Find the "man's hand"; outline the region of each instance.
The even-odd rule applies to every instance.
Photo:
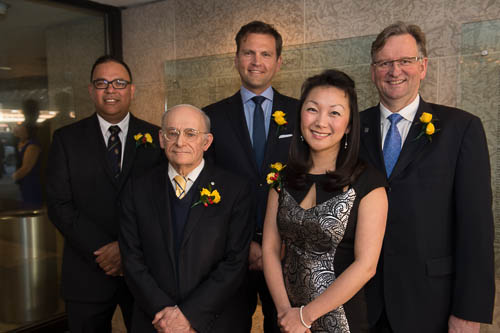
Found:
[[[448,323],[449,328],[448,333],[479,333],[480,329],[480,323],[476,322],[468,321],[457,317],[453,315],[450,315]]]
[[[108,275],[114,276],[118,276],[122,274],[121,261],[121,257],[119,249],[118,243],[117,241],[110,243],[103,246],[93,253],[97,256],[95,260],[104,271]]]
[[[152,323],[156,330],[160,333],[173,333],[177,332],[182,333],[194,333],[196,332],[191,326],[187,319],[177,306],[172,307],[167,307],[162,310],[156,314]]]
[[[252,241],[250,245],[249,258],[249,269],[252,270],[258,270],[262,271],[263,270],[262,257],[262,249],[260,244],[256,242]]]

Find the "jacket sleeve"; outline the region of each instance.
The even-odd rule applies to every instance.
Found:
[[[97,223],[84,214],[77,206],[74,199],[74,191],[79,190],[74,188],[69,168],[68,151],[69,148],[64,145],[64,141],[59,132],[55,131],[49,155],[47,174],[47,182],[48,214],[51,221],[63,235],[67,244],[73,248],[84,258],[94,264],[95,257],[93,252],[104,245],[116,240],[103,228],[96,224]]]
[[[456,167],[454,187],[456,218],[455,264],[456,278],[453,293],[452,313],[456,316],[463,319],[478,322],[491,323],[493,311],[495,289],[494,268],[494,252],[493,248],[494,236],[489,156],[486,139],[483,127],[479,118],[473,117],[466,127],[463,135]]]

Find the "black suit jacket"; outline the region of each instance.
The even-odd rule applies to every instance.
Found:
[[[172,186],[167,174],[167,165],[158,167],[143,177],[131,180],[123,198],[123,215],[121,223],[120,248],[122,252],[126,281],[135,299],[132,332],[156,332],[151,323],[155,314],[167,306],[177,305],[197,332],[244,332],[247,310],[242,293],[242,285],[245,274],[253,224],[249,220],[251,203],[248,185],[242,180],[223,170],[206,163],[197,181],[200,187],[208,188],[209,184],[213,182],[212,189],[217,189],[221,196],[221,202],[206,207],[202,204],[191,208],[185,225],[178,258],[174,258],[174,237],[167,186]],[[199,188],[191,188],[190,191],[196,191],[194,202],[200,199]]]
[[[211,132],[214,136],[214,140],[207,154],[218,166],[236,173],[249,180],[252,187],[252,192],[257,208],[253,210],[254,220],[259,220],[262,224],[267,204],[268,186],[266,180],[266,175],[270,171],[269,164],[277,162],[286,163],[288,159],[289,147],[299,112],[299,105],[298,100],[285,96],[274,90],[273,104],[272,111],[280,110],[286,113],[286,119],[288,123],[285,128],[281,127],[277,134],[278,127],[272,117],[269,128],[263,165],[258,169],[244,113],[243,105],[240,90],[234,95],[204,108],[211,120]]]
[[[491,323],[494,297],[493,224],[489,158],[485,134],[479,118],[459,109],[427,103],[421,99],[418,110],[395,167],[388,181],[389,212],[383,248],[377,274],[368,286],[369,315],[372,323],[378,318],[385,303],[388,318],[394,332],[446,332],[449,314],[468,320]],[[376,106],[361,113],[361,156],[385,173],[381,144],[380,109]],[[422,128],[422,124],[419,119],[423,112],[431,113],[439,130],[433,134],[431,142],[425,135],[416,139]]]
[[[124,155],[122,173],[117,181],[113,178],[106,156],[106,147],[96,114],[58,130],[54,133],[50,153],[47,173],[48,211],[49,217],[65,238],[62,271],[62,295],[67,300],[90,302],[108,301],[114,294],[119,284],[123,282],[123,278],[107,276],[95,261],[94,251],[107,244],[118,240],[119,222],[118,198],[126,181],[131,173],[136,171],[141,172],[159,163],[164,158],[157,139],[158,127],[130,115],[129,129],[124,147]],[[133,136],[139,132],[151,134],[154,140],[155,147],[136,146]]]

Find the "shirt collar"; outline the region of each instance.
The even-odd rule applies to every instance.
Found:
[[[99,123],[101,130],[105,136],[108,131],[110,126],[116,125],[120,127],[121,133],[127,133],[129,125],[130,114],[128,111],[126,115],[118,124],[113,124],[108,122],[97,113],[97,115]]]
[[[252,98],[257,95],[249,90],[242,86],[240,88],[243,104],[245,104]],[[274,92],[271,85],[263,92],[258,96],[262,96],[271,101],[273,101],[273,98]]]
[[[417,94],[416,98],[409,104],[403,108],[398,112],[404,119],[409,121],[412,122],[417,112],[420,100],[420,98],[419,94]],[[389,117],[389,116],[394,113],[392,112],[381,103],[380,102],[381,120],[382,121],[383,121]]]
[[[189,173],[186,177],[186,179],[191,181],[194,183],[200,174],[205,164],[205,163],[204,159],[202,159],[199,165]],[[168,163],[168,175],[170,180],[172,181],[175,176],[180,175],[170,163]]]

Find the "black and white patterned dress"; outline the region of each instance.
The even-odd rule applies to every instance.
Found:
[[[280,193],[277,223],[281,237],[285,244],[286,251],[283,263],[283,270],[285,285],[291,304],[296,307],[307,304],[326,290],[335,280],[354,260],[354,241],[359,203],[364,196],[377,187],[382,187],[386,185],[385,178],[373,168],[367,167],[359,177],[356,182],[345,191],[328,192],[323,190],[322,183],[326,180],[326,175],[307,175],[308,184],[307,190],[301,191],[295,190],[285,186]],[[312,324],[311,332],[369,332],[365,295],[363,287],[353,298],[343,305],[321,317]],[[316,197],[317,205],[309,209],[304,209],[298,205],[305,197],[314,182],[316,186]]]

